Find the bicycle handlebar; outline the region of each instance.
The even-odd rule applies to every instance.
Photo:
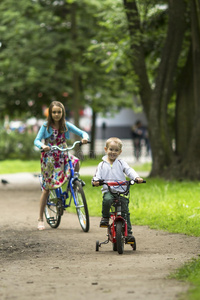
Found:
[[[99,180],[99,185],[107,184],[105,185],[109,186],[124,185],[133,185],[135,183],[139,184],[137,183],[139,183],[138,180],[134,180],[132,179],[128,181],[116,181],[118,180],[114,181],[109,181]],[[145,181],[144,179],[142,183],[146,183],[146,179]]]
[[[74,149],[77,144],[79,144],[79,146],[81,146],[85,143],[82,143],[82,141],[75,141],[71,147],[63,148],[61,148],[57,146],[52,146],[50,147],[50,151],[53,150],[58,150],[64,152],[64,151],[68,151]],[[87,141],[87,143],[92,143],[89,141]],[[41,151],[42,152],[44,152],[43,148]]]
[[[119,194],[128,195],[129,193],[130,186],[134,184],[135,183],[139,183],[138,180],[136,180],[130,179],[132,180],[119,181],[115,180],[117,181],[109,181],[99,180],[99,185],[101,185],[106,184],[108,187],[109,192],[112,194],[116,194],[121,195]],[[115,191],[111,190],[111,187],[115,187],[113,186],[117,187],[117,186],[122,188],[124,190],[122,191],[117,191],[117,190]],[[146,180],[142,180],[144,181],[140,183],[146,183]],[[125,188],[121,187],[125,185],[126,186]]]
[[[130,187],[130,185],[133,185],[135,183],[139,183],[138,180],[134,180],[132,179],[128,181],[127,180],[125,181],[110,181],[98,180],[99,184],[100,185],[104,185],[105,183],[108,187],[108,190],[113,194],[121,194],[128,195]],[[111,187],[117,186],[124,188],[121,186],[124,186],[125,184],[126,188],[122,191],[115,191],[115,192],[111,190]],[[144,179],[142,183],[146,183],[146,179],[145,181]]]

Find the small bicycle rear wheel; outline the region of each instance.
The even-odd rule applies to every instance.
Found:
[[[83,190],[83,188],[81,184],[77,179],[74,183],[74,191],[76,199],[77,204],[76,209],[79,221],[81,227],[84,232],[88,232],[89,230],[89,214],[86,199],[85,194]]]
[[[124,241],[123,228],[121,220],[120,222],[119,220],[116,224],[116,238],[117,250],[119,254],[122,254],[124,250]]]
[[[62,212],[61,214],[62,203],[61,200],[56,197],[56,194],[54,190],[53,189],[50,193],[49,197],[47,201],[47,206],[46,204],[45,209],[44,211],[47,223],[53,228],[57,228],[60,224]]]

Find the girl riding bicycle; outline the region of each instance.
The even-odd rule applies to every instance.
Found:
[[[38,229],[41,230],[45,229],[43,218],[44,210],[49,193],[49,190],[57,188],[64,184],[67,179],[69,174],[68,169],[68,158],[66,154],[62,153],[58,150],[52,153],[48,153],[52,145],[53,146],[58,146],[61,148],[66,148],[67,146],[66,139],[67,141],[70,137],[69,133],[71,132],[81,137],[84,144],[89,140],[89,135],[85,132],[75,126],[71,123],[65,120],[65,109],[62,103],[57,101],[53,101],[49,107],[49,113],[46,122],[42,126],[39,131],[33,144],[43,151],[41,154],[41,163],[42,185],[42,192],[40,200],[40,206],[38,224]],[[75,172],[79,172],[79,160],[75,156],[71,156]],[[44,144],[42,141],[44,138]]]
[[[142,183],[143,179],[139,177],[135,170],[130,167],[125,161],[118,158],[122,151],[122,144],[121,140],[115,137],[107,139],[106,144],[105,151],[107,155],[103,157],[103,161],[99,163],[96,173],[92,181],[93,186],[99,186],[102,180],[107,181],[111,181],[115,180],[120,181],[125,181],[125,175],[134,180],[138,179],[137,180],[138,183]],[[109,192],[107,185],[103,185],[102,191],[103,195],[102,212],[102,218],[99,226],[106,226],[109,224],[110,208],[113,201],[114,196]],[[128,228],[128,234],[127,241],[130,242],[135,239],[132,235],[132,228],[130,220],[130,215],[128,206],[129,202],[128,198],[124,197],[120,197],[122,208],[122,216],[126,219]]]

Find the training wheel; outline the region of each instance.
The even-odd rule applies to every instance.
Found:
[[[134,252],[136,249],[136,239],[133,245],[132,246]]]
[[[99,251],[99,241],[97,239],[96,244],[96,251]]]

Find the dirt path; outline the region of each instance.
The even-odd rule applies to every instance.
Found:
[[[82,232],[78,222],[77,216],[67,213],[62,218],[60,227],[54,230],[49,227],[44,231],[40,232],[36,230],[38,209],[38,201],[40,194],[40,187],[35,183],[23,190],[22,185],[11,185],[3,186],[0,182],[0,201],[1,205],[0,220],[0,300],[25,300],[29,299],[46,300],[64,299],[77,300],[93,299],[98,300],[117,300],[125,298],[141,300],[170,300],[177,299],[177,296],[188,288],[185,284],[165,278],[169,273],[192,257],[196,257],[199,253],[200,238],[198,238],[152,230],[147,227],[134,226],[133,230],[137,241],[137,251],[133,252],[127,244],[123,255],[113,252],[111,244],[103,245],[99,252],[95,252],[95,243],[97,239],[101,241],[105,240],[106,230],[99,227],[99,218],[90,218],[91,225],[89,233]]]

